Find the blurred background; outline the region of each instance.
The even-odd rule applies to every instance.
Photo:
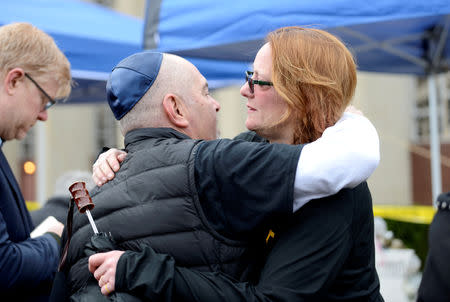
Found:
[[[380,165],[368,181],[373,197],[375,215],[384,219],[377,224],[379,252],[393,247],[402,248],[410,254],[378,257],[379,270],[386,301],[406,301],[414,295],[414,288],[400,297],[388,291],[388,283],[395,284],[389,277],[398,274],[403,284],[415,284],[414,278],[423,266],[427,248],[426,235],[435,210],[432,206],[437,194],[450,190],[450,75],[448,71],[448,36],[442,37],[438,35],[448,30],[450,5],[444,1],[427,1],[426,5],[418,1],[410,1],[410,9],[398,1],[381,1],[394,3],[391,7],[383,9],[362,7],[360,16],[354,9],[355,2],[343,1],[281,1],[272,9],[269,1],[254,6],[250,3],[221,4],[204,0],[193,1],[99,0],[18,0],[0,2],[0,24],[18,21],[30,22],[52,35],[71,62],[76,83],[71,98],[64,104],[52,107],[47,123],[39,123],[23,141],[7,142],[3,148],[31,209],[42,206],[55,190],[55,180],[69,170],[89,170],[103,146],[123,148],[123,138],[106,102],[104,87],[109,71],[121,59],[137,51],[154,48],[183,55],[193,62],[208,79],[214,97],[220,102],[219,125],[221,138],[231,138],[245,130],[246,100],[238,92],[244,81],[244,71],[251,68],[251,62],[266,33],[278,27],[289,25],[316,26],[327,29],[343,39],[356,55],[359,67],[357,87],[353,102],[374,124],[380,136],[381,160]],[[298,10],[313,17],[291,18]],[[406,37],[399,38],[394,35],[402,30],[410,31]],[[415,47],[426,47],[426,53],[416,53]],[[406,64],[395,65],[404,62],[418,64],[416,70]],[[312,5],[309,11],[300,6],[306,3]],[[223,25],[221,21],[228,14],[232,16]],[[214,43],[223,44],[224,48],[215,48]],[[388,259],[395,262],[393,271]],[[398,48],[394,50],[396,43],[403,43]],[[241,74],[236,77],[235,70],[240,70]],[[378,54],[372,50],[385,50]],[[407,55],[398,54],[403,49]],[[352,23],[364,25],[352,27]],[[436,50],[437,56],[433,56],[432,50]],[[380,58],[389,60],[383,64]]]

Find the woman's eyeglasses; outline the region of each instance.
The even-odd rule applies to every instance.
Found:
[[[248,83],[250,90],[253,95],[254,91],[254,86],[255,84],[263,86],[265,85],[268,86],[273,86],[273,83],[269,81],[265,81],[253,80],[252,77],[254,72],[250,71],[246,71],[246,82]]]

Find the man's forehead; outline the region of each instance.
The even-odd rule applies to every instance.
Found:
[[[199,81],[200,79],[199,83],[202,90],[207,89],[208,89],[208,83],[205,77],[199,73],[200,74]]]

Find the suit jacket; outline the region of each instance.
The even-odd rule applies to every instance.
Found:
[[[49,286],[56,270],[59,257],[59,246],[56,240],[52,235],[48,234],[32,239],[30,237],[30,233],[34,227],[18,184],[2,151],[0,149],[0,300],[3,301],[10,297],[14,297],[14,301],[46,301],[49,291]]]
[[[446,302],[450,301],[450,264],[449,260],[450,248],[450,192],[439,194],[438,201],[438,210],[434,217],[429,229],[428,240],[429,248],[422,278],[418,293],[418,302]]]

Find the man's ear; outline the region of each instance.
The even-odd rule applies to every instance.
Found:
[[[181,99],[177,95],[171,94],[166,94],[163,100],[163,107],[166,114],[170,122],[176,126],[180,128],[186,128],[189,126],[189,122],[187,118],[187,111],[186,107]]]
[[[12,95],[19,82],[23,80],[25,76],[25,73],[23,69],[19,68],[14,68],[7,73],[4,79],[4,87],[6,92],[10,95]]]

